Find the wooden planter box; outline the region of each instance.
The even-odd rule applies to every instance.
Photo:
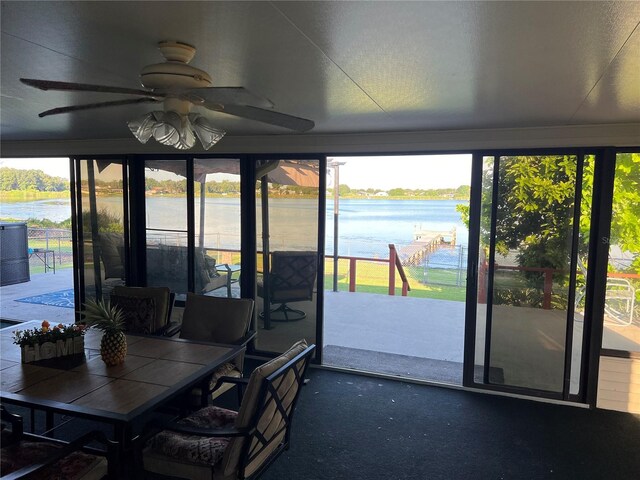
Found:
[[[54,342],[46,342],[36,345],[25,345],[21,347],[21,359],[22,363],[30,363],[44,360],[48,360],[75,355],[84,355],[84,336],[77,336]]]

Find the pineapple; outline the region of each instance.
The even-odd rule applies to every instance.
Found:
[[[124,321],[124,316],[122,310],[115,306],[110,306],[109,302],[91,300],[85,303],[85,309],[83,313],[87,322],[88,326],[95,328],[103,332],[100,347],[101,358],[107,366],[115,366],[123,363],[125,359],[127,351],[126,337],[123,331]]]

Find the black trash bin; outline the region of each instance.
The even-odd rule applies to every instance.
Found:
[[[0,223],[0,286],[8,285],[26,282],[30,281],[29,265],[27,223]]]

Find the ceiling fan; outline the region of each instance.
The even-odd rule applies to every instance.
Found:
[[[188,64],[196,54],[196,48],[185,43],[174,41],[165,41],[157,44],[166,62],[145,66],[140,73],[140,82],[145,89],[138,89],[22,78],[21,82],[29,86],[43,90],[98,92],[128,95],[134,98],[54,108],[40,113],[39,117],[124,105],[164,102],[163,111],[152,112],[142,118],[127,123],[133,134],[144,144],[151,137],[162,143],[182,149],[189,148],[195,143],[196,135],[207,149],[217,142],[226,133],[212,126],[207,118],[191,111],[194,106],[285,128],[299,132],[306,132],[314,127],[314,121],[274,111],[272,102],[251,92],[243,87],[212,87],[212,80],[209,74]]]

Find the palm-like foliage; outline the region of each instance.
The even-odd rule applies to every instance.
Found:
[[[124,326],[124,315],[122,310],[117,306],[111,306],[109,301],[97,300],[99,301],[89,300],[84,304],[85,310],[81,312],[89,327],[93,327],[105,333],[113,333],[122,331]]]

